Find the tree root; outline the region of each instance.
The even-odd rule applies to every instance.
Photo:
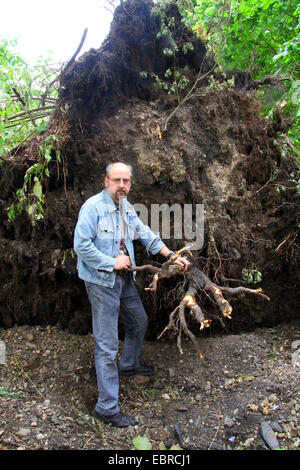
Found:
[[[177,336],[177,345],[180,353],[183,354],[181,343],[182,333],[189,337],[195,347],[200,358],[203,358],[196,336],[192,333],[188,327],[186,319],[186,311],[188,311],[190,316],[200,325],[200,330],[210,327],[212,320],[206,318],[196,300],[197,292],[202,290],[209,294],[209,296],[217,305],[223,316],[231,319],[232,311],[232,307],[228,301],[223,297],[223,292],[234,295],[242,293],[248,293],[258,295],[269,301],[269,297],[263,293],[261,288],[256,289],[252,289],[240,286],[233,288],[225,286],[220,286],[211,281],[205,273],[193,265],[186,271],[181,267],[173,264],[176,259],[181,256],[184,252],[189,251],[189,247],[186,247],[181,250],[177,251],[172,257],[159,268],[151,265],[136,266],[131,268],[132,271],[142,271],[147,270],[154,273],[153,279],[151,285],[144,290],[156,291],[159,280],[172,277],[179,274],[185,276],[188,283],[188,287],[184,296],[178,306],[173,310],[169,316],[169,321],[167,325],[158,337],[159,340],[167,331],[173,331]]]

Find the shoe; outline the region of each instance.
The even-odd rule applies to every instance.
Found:
[[[124,376],[139,375],[149,376],[154,374],[154,367],[145,364],[141,364],[141,365],[133,369],[120,370],[120,374]]]
[[[105,415],[101,414],[95,410],[94,409],[93,415],[95,418],[101,421],[106,424],[110,424],[115,427],[127,427],[135,424],[135,419],[131,417],[120,412],[114,415],[110,416]]]

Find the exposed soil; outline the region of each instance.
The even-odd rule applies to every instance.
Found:
[[[288,124],[280,109],[274,112],[274,118],[268,122],[260,116],[259,102],[255,97],[255,87],[243,73],[221,73],[207,54],[205,44],[183,25],[176,5],[169,5],[164,18],[151,14],[151,0],[128,0],[117,8],[108,38],[98,50],[92,49],[69,66],[61,76],[58,104],[48,129],[5,159],[0,169],[0,326],[7,327],[24,324],[39,325],[57,325],[74,333],[90,333],[89,313],[90,309],[82,282],[78,279],[73,244],[74,230],[80,208],[86,199],[102,190],[106,164],[122,159],[134,167],[134,179],[129,198],[132,203],[142,203],[150,213],[151,204],[185,205],[204,204],[205,228],[203,248],[193,252],[193,264],[217,284],[233,287],[246,283],[242,276],[243,269],[258,269],[262,275],[261,282],[246,287],[260,287],[271,298],[270,302],[251,296],[236,296],[229,299],[236,313],[232,321],[225,320],[227,330],[235,333],[263,325],[268,326],[299,318],[299,196],[294,188],[298,167],[296,160],[287,150],[283,160],[279,134],[287,130]],[[32,224],[26,212],[26,204],[36,204],[35,195],[29,195],[22,213],[17,215],[13,223],[8,222],[8,209],[16,200],[16,190],[23,185],[25,172],[39,161],[41,149],[53,135],[49,176],[42,181],[45,197],[43,218]],[[160,282],[156,299],[150,302],[144,287],[149,284],[146,276],[139,276],[138,286],[140,294],[148,307],[150,322],[147,340],[155,338],[167,324],[167,316],[182,299],[182,289],[175,289],[177,282]],[[190,85],[181,93],[181,100],[193,89],[193,97],[180,107],[177,94],[159,89],[155,78],[143,78],[142,73],[146,71],[166,81],[165,71],[173,65],[163,52],[165,45],[157,37],[162,21],[168,22],[173,17],[175,22],[172,39],[178,44],[175,58],[176,70],[184,74]],[[206,317],[215,320],[218,311],[207,295],[199,290],[199,303]],[[165,239],[166,244],[174,251],[191,242],[184,231],[181,239]],[[144,248],[137,244],[136,249],[137,264],[149,263]],[[211,329],[223,328],[222,319],[211,323]],[[186,42],[193,44],[193,50],[183,53]],[[158,256],[153,262],[163,262]]]
[[[294,188],[299,166],[280,136],[286,132],[289,124],[281,109],[275,110],[271,121],[262,117],[255,84],[245,73],[220,72],[206,52],[206,45],[183,26],[176,5],[169,5],[164,18],[151,14],[151,0],[127,0],[118,7],[108,37],[99,50],[91,50],[69,66],[61,76],[58,102],[48,130],[35,137],[1,162],[0,173],[0,330],[7,347],[7,365],[1,365],[1,444],[3,448],[82,449],[131,449],[133,436],[146,435],[157,449],[162,441],[167,448],[180,441],[181,448],[196,449],[264,448],[267,444],[261,440],[260,421],[275,421],[281,428],[277,435],[281,448],[298,448],[297,414],[299,410],[298,369],[291,363],[292,343],[299,338],[299,196]],[[93,341],[91,335],[90,308],[82,281],[78,280],[73,243],[73,234],[79,210],[84,201],[101,190],[106,164],[122,159],[133,166],[134,178],[129,200],[133,203],[142,203],[150,210],[151,204],[205,205],[205,230],[203,247],[193,253],[193,264],[219,286],[261,288],[271,301],[252,295],[225,296],[233,307],[233,320],[222,317],[204,289],[198,289],[197,299],[205,317],[213,321],[201,338],[200,345],[205,358],[201,362],[191,344],[184,344],[184,357],[179,355],[175,342],[154,340],[167,324],[169,315],[182,299],[186,285],[177,278],[161,280],[155,298],[143,289],[150,284],[147,274],[139,274],[137,286],[150,318],[144,353],[145,359],[157,366],[155,379],[143,382],[141,378],[121,379],[121,404],[123,410],[138,417],[138,426],[125,430],[115,430],[96,423],[89,416],[97,396],[93,360]],[[9,207],[16,202],[16,191],[23,186],[25,172],[39,161],[41,149],[53,135],[49,173],[43,180],[44,217],[32,224],[25,210],[11,223],[7,220]],[[190,81],[181,96],[159,89],[158,80],[165,80],[171,87],[174,77],[166,79],[165,72],[174,67]],[[176,52],[170,60],[163,52],[166,45],[157,35],[163,21],[167,24],[174,17],[175,24],[171,42],[176,41]],[[260,271],[263,279],[257,284],[247,284],[242,277],[243,269]],[[143,247],[136,245],[136,264],[162,263],[158,256],[149,261]],[[174,251],[191,242],[186,235],[180,240],[163,240]],[[36,203],[34,194],[29,193],[24,205]],[[199,327],[188,317],[189,326],[199,335]],[[193,98],[178,106],[190,91],[194,91]],[[186,42],[193,44],[193,50],[183,53]]]
[[[290,450],[300,448],[299,418],[300,400],[299,378],[300,364],[300,321],[271,328],[261,328],[250,333],[200,338],[204,359],[198,358],[191,343],[183,342],[184,356],[179,355],[175,342],[171,338],[153,342],[145,342],[143,355],[145,362],[155,365],[156,373],[152,379],[139,376],[120,379],[120,409],[137,418],[136,426],[124,429],[113,428],[96,421],[90,416],[97,397],[96,381],[93,360],[93,339],[91,335],[80,336],[63,331],[53,326],[43,327],[22,326],[0,331],[0,337],[6,344],[6,365],[1,365],[0,390],[0,449],[16,449],[49,450],[70,449],[127,450],[134,449],[133,437],[144,436],[148,438],[154,451],[164,445],[168,449],[175,445],[187,450],[270,449],[270,445],[262,437],[261,422],[272,424],[280,448]]]

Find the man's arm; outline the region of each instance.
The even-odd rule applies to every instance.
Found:
[[[79,257],[86,263],[94,269],[112,272],[116,263],[116,259],[101,252],[92,241],[96,238],[97,222],[97,212],[93,206],[86,206],[81,211],[76,225],[74,237],[74,250]]]
[[[178,257],[174,262],[174,264],[179,264],[177,265],[184,267],[186,271],[191,263],[184,257]],[[164,246],[159,252],[159,254],[167,258],[169,258],[173,253],[173,252],[169,250],[167,246]]]
[[[146,247],[148,254],[149,252],[153,255],[159,254],[167,258],[173,253],[169,249],[162,241],[159,236],[153,233],[149,226],[145,225],[137,215],[134,210],[134,219],[136,236],[142,243]],[[187,270],[190,264],[190,262],[184,257],[178,257],[173,263],[183,267]]]

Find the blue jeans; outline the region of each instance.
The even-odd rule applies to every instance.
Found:
[[[119,394],[119,377],[118,368],[115,360],[119,349],[118,332],[118,320],[120,312],[125,331],[123,350],[120,359],[120,369],[124,370],[138,367],[144,338],[148,322],[148,318],[138,293],[132,277],[128,272],[123,275],[118,274],[113,288],[98,285],[85,281],[86,290],[92,307],[93,329],[93,334],[95,342],[95,362],[98,390],[98,400],[94,409],[102,414],[109,416],[119,412],[118,398]]]

